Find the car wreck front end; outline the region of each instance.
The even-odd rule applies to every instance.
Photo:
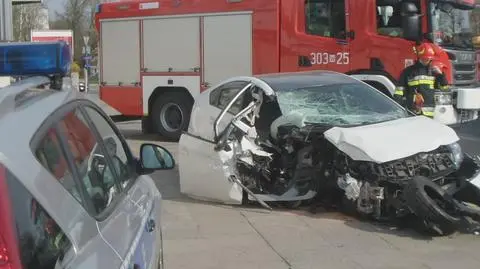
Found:
[[[470,208],[465,202],[480,203],[479,188],[479,166],[472,158],[464,154],[458,142],[459,138],[452,129],[423,116],[400,119],[382,123],[351,128],[332,128],[324,133],[326,139],[335,147],[337,152],[333,171],[339,188],[344,190],[345,202],[354,207],[359,213],[372,216],[376,220],[399,218],[413,214],[423,220],[426,226],[441,234],[452,232],[465,224],[465,209]],[[469,197],[461,196],[465,188],[470,189]]]
[[[392,220],[414,215],[421,220],[426,228],[439,234],[448,234],[480,218],[480,185],[479,166],[473,158],[463,153],[459,143],[459,138],[452,128],[426,117],[412,115],[386,96],[364,83],[340,77],[340,83],[330,81],[326,83],[295,87],[287,79],[278,79],[285,87],[274,85],[268,80],[252,79],[227,105],[212,124],[214,132],[210,139],[200,131],[205,129],[196,116],[206,112],[201,99],[209,99],[208,95],[199,98],[194,105],[190,129],[180,139],[180,162],[189,164],[180,168],[180,192],[196,198],[233,204],[256,202],[269,209],[275,203],[295,208],[304,202],[315,203],[320,201],[354,209],[357,213],[379,220]],[[222,123],[229,108],[244,93],[251,94],[251,101],[240,111]],[[311,78],[299,76],[296,80]]]

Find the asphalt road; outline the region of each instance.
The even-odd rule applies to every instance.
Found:
[[[460,138],[460,143],[462,147],[465,152],[471,155],[480,155],[480,119],[472,122],[466,123],[454,128],[457,132],[457,133]]]
[[[254,268],[269,269],[312,269],[316,268],[329,269],[353,268],[358,269],[401,269],[427,268],[436,269],[467,268],[476,269],[480,268],[480,240],[477,235],[457,234],[447,237],[428,237],[408,228],[399,228],[395,226],[362,221],[339,213],[321,211],[316,214],[311,214],[302,209],[296,210],[276,210],[269,212],[259,207],[248,208],[195,201],[179,193],[178,166],[189,165],[180,163],[174,170],[158,172],[151,175],[164,198],[163,211],[164,251],[166,268],[179,269],[187,268],[204,269]],[[163,142],[156,135],[146,136],[141,134],[139,120],[117,124],[137,156],[141,144],[151,142],[164,146],[177,158],[177,143]]]
[[[457,234],[447,237],[427,237],[412,230],[362,221],[336,213],[322,212],[313,215],[301,210],[276,210],[269,212],[260,208],[247,208],[195,201],[179,194],[178,167],[186,164],[179,163],[174,170],[158,172],[152,176],[163,196],[163,223],[165,263],[167,269],[180,269],[184,268],[207,269],[253,268],[270,269],[311,269],[315,268],[330,269],[354,268],[365,269],[389,268],[394,269],[406,269],[429,268],[434,269],[469,268],[476,269],[480,268],[480,240],[477,236],[468,234]],[[156,135],[146,136],[141,134],[139,121],[118,122],[117,124],[136,155],[142,143],[152,142],[163,146],[177,156],[177,144],[163,141]],[[464,150],[472,154],[480,153],[480,121],[460,127],[458,130]],[[100,102],[93,93],[90,97],[98,102],[108,113],[115,114],[113,110]]]

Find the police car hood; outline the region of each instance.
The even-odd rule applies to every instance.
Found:
[[[422,116],[415,116],[376,124],[345,128],[339,127],[334,127],[328,130],[324,134],[325,138],[337,148],[355,160],[382,163],[404,158],[422,152],[429,152],[443,145],[448,145],[457,142],[459,138],[453,129],[432,119]]]

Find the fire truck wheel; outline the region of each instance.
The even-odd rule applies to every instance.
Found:
[[[190,113],[193,105],[186,95],[179,93],[171,92],[173,93],[166,93],[158,96],[153,105],[151,117],[155,131],[167,139],[178,141],[182,131],[187,129],[189,123]]]

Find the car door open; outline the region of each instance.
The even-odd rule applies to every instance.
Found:
[[[238,184],[231,182],[228,178],[230,167],[224,160],[229,159],[229,154],[224,151],[215,151],[219,144],[225,143],[226,130],[228,130],[234,120],[231,120],[224,128],[219,123],[226,117],[231,117],[228,112],[234,103],[248,90],[252,87],[253,83],[247,83],[223,109],[216,118],[212,126],[205,126],[205,128],[213,128],[214,140],[210,140],[197,135],[193,133],[185,133],[181,137],[179,143],[179,162],[184,165],[180,167],[179,171],[180,175],[180,189],[182,193],[201,199],[215,200],[228,203],[236,204],[240,204],[243,196],[242,189]],[[240,115],[244,114],[246,110],[251,109],[249,105],[232,117],[235,119]]]
[[[212,127],[214,131],[214,141],[210,141],[186,134],[182,136],[179,143],[180,148],[179,153],[180,163],[189,163],[188,168],[180,168],[180,188],[182,193],[201,199],[215,200],[227,203],[240,204],[243,200],[243,190],[255,198],[255,195],[242,184],[238,178],[239,174],[236,170],[235,157],[242,148],[249,148],[255,151],[255,146],[246,139],[242,139],[238,140],[229,138],[238,134],[243,137],[247,136],[255,139],[257,135],[254,125],[261,105],[263,101],[264,94],[263,89],[257,86],[253,83],[249,83],[243,88],[237,94],[220,113],[214,122]],[[231,106],[246,93],[252,97],[250,102],[245,104],[243,108],[238,113],[234,115],[225,128],[219,128],[219,124],[226,115]]]

